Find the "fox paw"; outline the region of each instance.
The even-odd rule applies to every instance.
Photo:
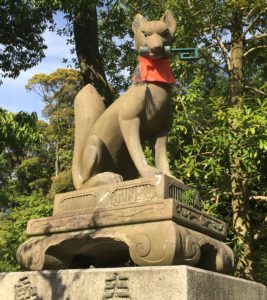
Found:
[[[102,172],[104,173],[100,173],[94,176],[85,182],[82,187],[83,188],[93,187],[98,186],[110,184],[118,183],[123,181],[123,177],[120,175],[115,173],[109,172]]]

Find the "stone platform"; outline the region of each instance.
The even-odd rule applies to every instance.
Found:
[[[266,287],[261,284],[187,266],[170,266],[166,267],[142,267],[99,269],[73,270],[29,272],[0,273],[0,300],[6,300],[98,300],[112,299],[139,300],[251,300],[266,300]]]
[[[114,184],[75,191],[57,195],[55,199],[53,216],[28,221],[27,234],[30,238],[20,246],[17,252],[17,258],[20,264],[31,270],[49,270],[96,267],[149,266],[180,265],[185,264],[223,273],[230,273],[233,268],[234,260],[232,250],[222,242],[226,235],[226,227],[225,223],[197,209],[197,192],[175,179],[164,175],[151,179],[140,179]]]

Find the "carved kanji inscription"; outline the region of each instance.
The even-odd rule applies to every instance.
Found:
[[[128,277],[117,274],[119,273],[115,273],[108,277],[105,281],[105,287],[103,299],[130,299],[130,297],[128,285]]]
[[[34,287],[32,287],[30,281],[28,277],[22,277],[15,286],[15,300],[36,300],[37,298],[37,289]]]

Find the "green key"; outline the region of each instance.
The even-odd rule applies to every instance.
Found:
[[[197,60],[199,56],[198,55],[198,48],[172,48],[169,46],[164,46],[164,50],[166,54],[172,54],[170,53],[178,54],[180,60]],[[148,47],[141,46],[139,49],[139,54],[145,56],[145,55],[149,55],[150,51]]]

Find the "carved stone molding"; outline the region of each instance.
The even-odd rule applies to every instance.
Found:
[[[62,242],[66,240],[70,236],[62,234],[64,235],[53,236],[47,237],[44,236],[40,237],[35,237],[31,238],[22,244],[20,246],[17,251],[17,259],[18,263],[22,265],[28,269],[36,271],[47,269],[58,269],[63,268],[68,265],[72,255],[63,254],[58,257],[54,255],[49,255],[48,248],[56,247]]]
[[[42,218],[34,220],[29,220],[27,228],[27,235],[32,236],[80,230],[92,229],[118,225],[126,225],[147,222],[151,222],[165,220],[172,220],[178,224],[196,231],[199,231],[212,237],[222,240],[226,235],[226,224],[219,220],[202,212],[183,203],[176,201],[173,199],[164,199],[156,201],[151,201],[140,203],[129,204],[119,208],[113,208],[91,211],[84,211],[79,214],[69,215],[61,215],[52,217]]]
[[[186,203],[198,207],[198,192],[186,185],[175,179],[165,175],[157,175],[155,179],[146,179],[142,178],[118,183],[84,189],[66,193],[58,194],[55,196],[53,216],[68,214],[79,213],[84,210],[88,211],[97,209],[122,207],[125,205],[142,203],[148,201],[154,201],[160,199],[165,199],[172,198],[178,201]]]
[[[225,237],[226,237],[227,232],[226,231],[226,224],[220,220],[213,217],[192,207],[181,202],[176,203],[176,213],[175,217],[176,217],[178,221],[184,220],[186,223],[185,225],[189,226],[189,228],[196,229],[191,227],[195,225],[197,225],[203,229],[199,231],[209,235],[209,232],[213,232],[216,238],[221,239]]]
[[[130,260],[135,264],[141,266],[171,265],[182,264],[197,266],[219,272],[228,273],[233,267],[233,257],[232,250],[227,246],[221,242],[201,233],[191,230],[179,225],[172,221],[160,221],[154,222],[110,227],[98,229],[55,234],[50,236],[34,237],[30,239],[20,246],[17,253],[18,261],[27,268],[34,270],[65,268],[73,268],[73,264],[77,257],[82,257],[84,263],[100,266],[104,263],[108,266],[112,262],[114,266],[125,265]]]
[[[20,246],[17,252],[17,260],[25,267],[32,270],[55,269],[87,267],[91,265],[98,267],[119,266],[131,264],[142,266],[151,266],[185,264],[224,273],[230,272],[233,267],[234,260],[232,250],[221,242],[226,236],[226,224],[188,204],[197,204],[197,192],[174,178],[163,175],[158,175],[153,179],[139,179],[85,189],[56,195],[55,199],[53,216],[29,221],[27,227],[27,235],[31,238]]]

